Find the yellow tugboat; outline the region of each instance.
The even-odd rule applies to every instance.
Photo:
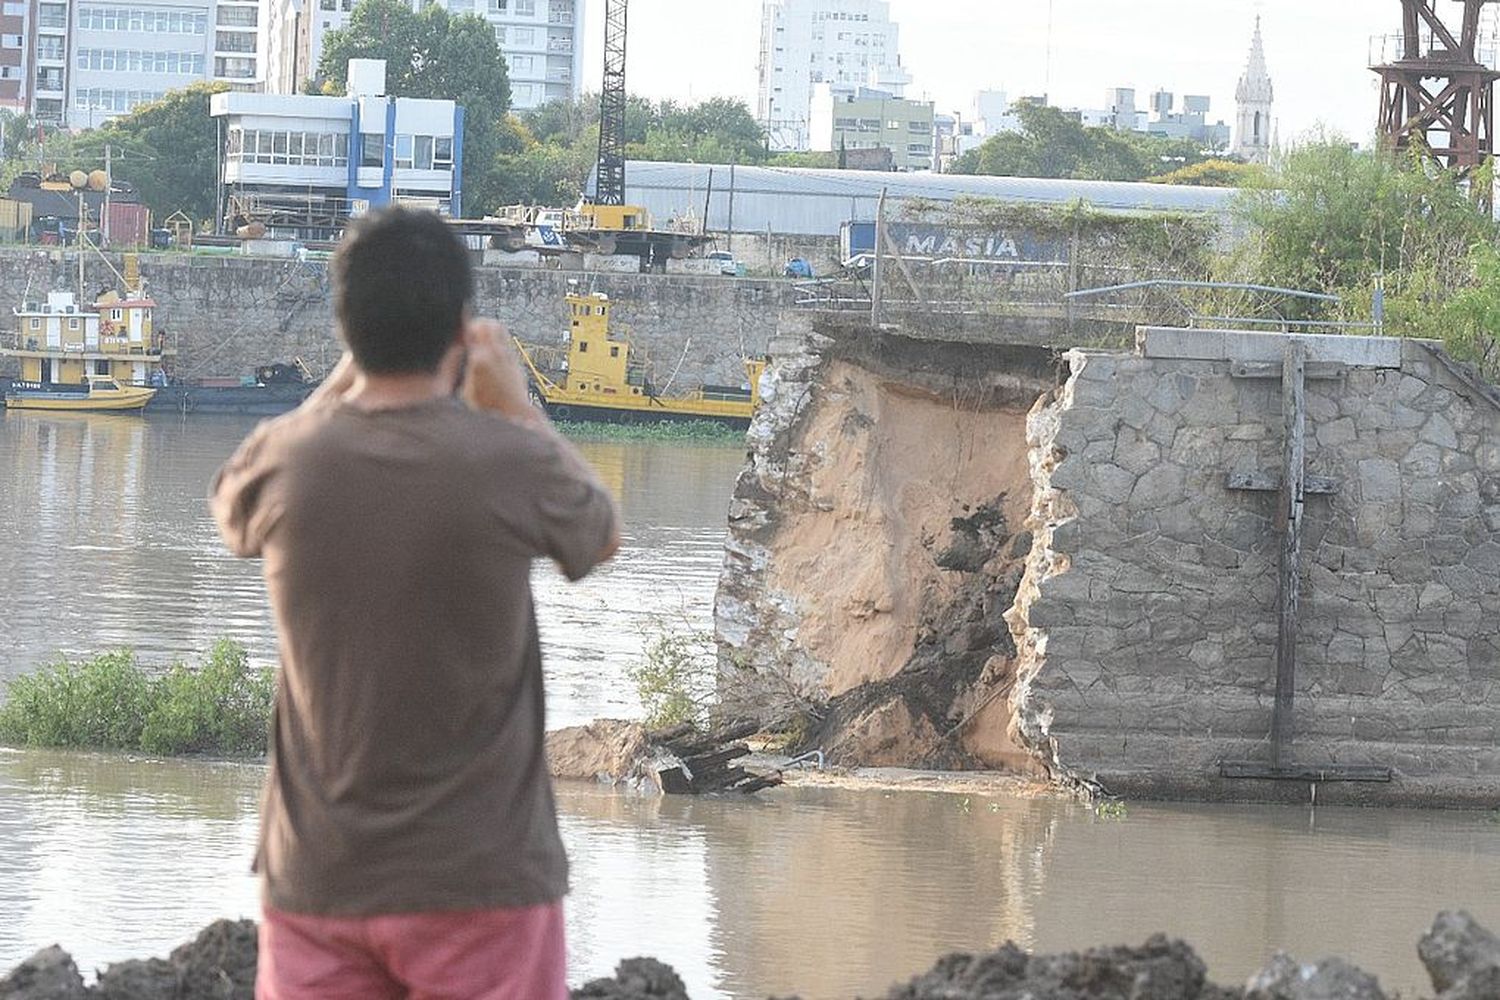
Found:
[[[151,314],[156,303],[145,297],[122,298],[113,291],[101,296],[91,311],[81,310],[72,292],[54,291],[42,303],[27,303],[14,311],[18,324],[13,338],[0,345],[0,355],[18,358],[22,372],[5,392],[5,408],[80,411],[140,411],[154,397],[162,372],[162,345],[152,329]]]
[[[530,376],[533,397],[555,419],[622,423],[705,420],[746,428],[759,401],[759,380],[766,365],[763,359],[745,359],[746,385],[741,387],[705,385],[680,395],[665,395],[656,390],[644,364],[633,357],[630,342],[609,336],[609,299],[597,293],[590,295],[567,295],[570,319],[565,356],[552,366],[543,363],[549,349],[515,341]]]

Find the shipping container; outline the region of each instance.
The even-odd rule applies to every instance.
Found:
[[[139,248],[148,246],[150,239],[150,212],[144,205],[126,202],[111,202],[108,207],[105,245],[110,248]]]

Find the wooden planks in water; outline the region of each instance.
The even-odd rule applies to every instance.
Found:
[[[657,773],[662,790],[669,794],[698,794],[729,791],[748,794],[781,784],[782,780],[780,773],[756,773],[733,763],[750,755],[751,749],[742,741],[760,730],[757,723],[739,723],[705,733],[685,724],[648,733],[648,741],[677,757],[681,764],[660,769]]]

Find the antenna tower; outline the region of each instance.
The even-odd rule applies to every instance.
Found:
[[[1463,5],[1461,26],[1452,29],[1438,13],[1439,0],[1402,0],[1403,28],[1396,59],[1371,68],[1381,77],[1381,99],[1378,130],[1381,140],[1392,150],[1421,149],[1437,164],[1466,177],[1494,156],[1494,85],[1500,74],[1484,63],[1478,51],[1481,19],[1485,7],[1496,0],[1456,0]],[[1482,202],[1489,203],[1489,192],[1475,192]]]

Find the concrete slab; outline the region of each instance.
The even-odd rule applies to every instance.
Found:
[[[1310,361],[1340,363],[1351,367],[1396,369],[1401,367],[1403,341],[1399,338],[1319,334],[1292,334],[1158,327],[1140,327],[1137,331],[1137,350],[1143,357],[1165,360],[1201,360],[1247,362],[1280,362],[1288,338],[1303,343]]]

